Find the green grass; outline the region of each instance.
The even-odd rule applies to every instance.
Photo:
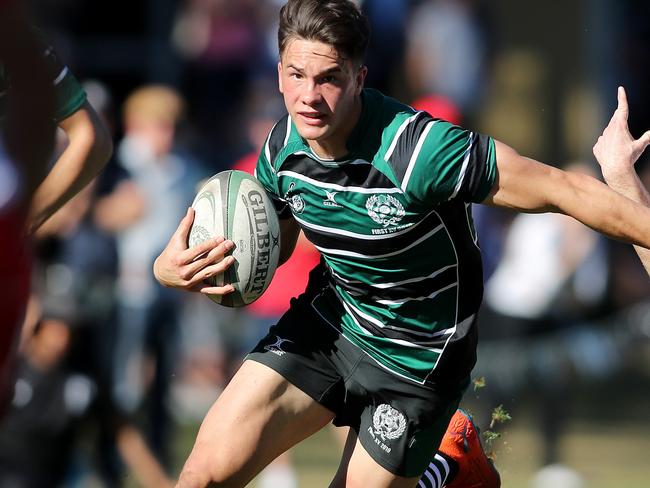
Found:
[[[604,423],[596,420],[580,420],[571,424],[562,441],[561,454],[564,463],[582,474],[586,481],[586,488],[610,488],[614,487],[643,488],[650,486],[650,421],[639,424],[623,416],[618,422],[610,418]],[[537,470],[541,449],[540,439],[534,427],[534,420],[528,413],[520,412],[502,429],[502,435],[493,446],[497,453],[497,466],[502,476],[502,488],[527,488],[531,475]],[[340,449],[331,429],[324,429],[293,449],[292,454],[301,487],[310,488],[327,487],[338,465]],[[191,447],[196,426],[187,426],[180,429],[175,448],[178,469]]]

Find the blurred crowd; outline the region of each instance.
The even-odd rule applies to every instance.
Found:
[[[0,488],[36,486],[122,486],[131,471],[143,486],[166,486],[179,470],[172,448],[177,426],[198,423],[243,358],[305,284],[307,271],[318,262],[318,253],[303,241],[290,262],[279,270],[272,287],[255,305],[238,311],[218,306],[206,298],[164,289],[153,280],[152,263],[178,225],[202,180],[230,167],[252,172],[258,151],[271,127],[284,113],[277,89],[277,15],[283,0],[176,0],[95,2],[42,0],[33,2],[36,19],[84,88],[90,102],[110,129],[115,142],[114,156],[100,176],[43,226],[36,235],[34,288],[23,332],[13,402],[0,427]],[[615,102],[616,84],[629,86],[633,134],[649,128],[650,66],[640,62],[650,42],[648,6],[639,0],[572,2],[561,11],[571,29],[563,39],[525,38],[525,33],[544,33],[561,6],[536,6],[526,15],[525,2],[466,0],[359,0],[373,28],[367,84],[446,120],[493,135],[532,157],[599,176],[590,150]],[[474,217],[484,255],[485,295],[476,376],[486,377],[486,391],[470,402],[483,423],[495,404],[516,411],[518,397],[533,394],[545,448],[539,466],[562,463],[559,440],[572,415],[570,398],[579,383],[604,381],[622,372],[646,367],[650,332],[650,283],[631,247],[605,239],[572,220],[558,215],[519,215],[476,205]],[[298,486],[288,458],[271,467],[266,486]],[[637,170],[650,185],[647,155]]]

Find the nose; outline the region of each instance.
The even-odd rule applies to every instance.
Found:
[[[312,80],[305,84],[304,90],[302,96],[302,100],[304,104],[311,106],[315,105],[321,102],[322,98],[321,88],[319,84]]]

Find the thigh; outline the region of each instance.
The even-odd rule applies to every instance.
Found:
[[[411,488],[416,486],[421,476],[405,477],[395,475],[377,463],[363,447],[359,441],[355,431],[350,429],[338,470],[329,488],[351,488],[372,486],[374,488]]]
[[[289,382],[277,372],[262,364],[247,359],[208,413],[201,426],[192,452],[183,470],[179,486],[204,486],[209,482],[231,486],[244,486],[265,466],[283,452],[328,424],[335,415]]]
[[[406,479],[420,476],[429,463],[441,440],[449,422],[458,405],[468,380],[452,385],[434,385],[426,387],[397,376],[381,368],[368,359],[362,363],[347,382],[348,397],[358,397],[357,403],[363,402],[361,409],[357,405],[358,417],[349,419],[349,423],[355,430],[363,450],[379,465],[395,475]]]

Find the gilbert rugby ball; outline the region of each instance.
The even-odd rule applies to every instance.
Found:
[[[272,203],[261,184],[254,176],[242,171],[230,170],[218,173],[207,181],[199,190],[192,204],[195,211],[195,218],[189,234],[188,246],[192,247],[210,238],[222,236],[233,241],[235,246],[231,253],[236,260],[223,274],[210,279],[209,284],[213,286],[233,285],[236,290],[226,295],[209,295],[212,300],[222,305],[230,307],[239,307],[247,305],[259,298],[269,285],[278,265],[280,250],[280,231],[279,222]]]

